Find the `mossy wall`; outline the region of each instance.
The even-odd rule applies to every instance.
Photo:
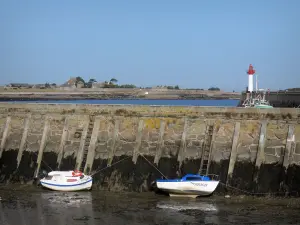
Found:
[[[296,190],[300,184],[299,176],[294,175],[300,164],[300,109],[256,109],[213,107],[153,106],[125,105],[21,104],[0,103],[0,110],[0,177],[0,182],[20,182],[25,183],[32,182],[35,176],[39,174],[44,170],[57,169],[67,170],[77,168],[83,168],[87,172],[94,171],[110,165],[125,157],[129,158],[96,175],[94,181],[98,188],[114,190],[132,190],[137,191],[148,190],[150,182],[162,176],[140,155],[145,157],[169,177],[176,177],[188,173],[195,173],[199,172],[203,148],[206,144],[208,126],[212,127],[212,140],[208,143],[211,154],[209,172],[219,174],[222,182],[242,188],[252,190],[256,189],[273,192],[280,190]],[[266,130],[261,128],[265,122]]]

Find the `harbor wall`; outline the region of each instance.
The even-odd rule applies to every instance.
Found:
[[[291,108],[296,108],[300,106],[300,91],[273,91],[271,92],[266,94],[266,100],[268,100],[272,106],[276,107]],[[246,99],[246,94],[244,91],[241,95],[241,99],[239,105],[240,107]]]
[[[284,191],[292,193],[300,193],[300,109],[282,108],[270,109],[207,107],[157,106],[124,105],[39,104],[26,104],[0,103],[0,183],[32,183],[43,171],[80,169],[88,173],[100,170],[94,177],[94,188],[116,191],[146,191],[150,189],[152,181],[163,176],[152,166],[155,165],[165,175],[169,178],[174,178],[189,173],[207,173],[220,175],[221,183],[248,191],[276,193]],[[224,191],[224,185],[219,185],[218,192]]]

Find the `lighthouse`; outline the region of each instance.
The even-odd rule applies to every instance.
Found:
[[[253,77],[255,73],[255,69],[254,71],[253,67],[251,63],[249,66],[248,72],[247,70],[248,78],[248,92],[252,93],[253,91]]]

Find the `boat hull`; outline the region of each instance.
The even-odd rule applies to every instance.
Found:
[[[267,105],[255,105],[254,108],[263,108],[264,109],[273,108],[273,106]]]
[[[157,184],[157,188],[164,192],[168,193],[170,197],[190,197],[195,198],[199,196],[208,196],[212,194],[215,190],[219,183],[219,181],[180,181],[176,182],[164,181],[157,181],[156,186]]]
[[[58,191],[64,191],[68,192],[73,191],[90,190],[92,187],[92,178],[88,178],[88,179],[81,181],[81,180],[73,184],[64,183],[60,183],[51,181],[45,180],[42,179],[40,182],[42,186],[48,189]]]

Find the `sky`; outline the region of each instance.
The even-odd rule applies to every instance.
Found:
[[[93,0],[53,0],[49,1],[31,0],[0,0],[0,84],[17,83],[43,83],[47,82],[61,84],[71,77],[81,76],[86,80],[94,78],[98,81],[109,80],[114,77],[122,84],[134,84],[138,86],[169,85],[178,85],[183,88],[207,88],[216,86],[226,91],[242,91],[247,86],[248,78],[246,72],[250,63],[254,66],[259,78],[259,87],[273,90],[300,87],[300,74],[298,65],[300,57],[300,0],[190,0],[186,1],[178,0]]]

